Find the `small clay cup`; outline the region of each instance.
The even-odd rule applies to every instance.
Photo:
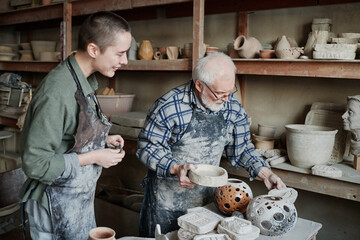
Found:
[[[113,229],[106,227],[97,227],[92,229],[91,229],[89,233],[89,237],[88,240],[115,240],[115,232]]]
[[[166,52],[168,59],[173,60],[177,59],[179,54],[179,48],[175,46],[169,46],[166,48]]]

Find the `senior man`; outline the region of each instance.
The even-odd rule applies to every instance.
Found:
[[[279,189],[285,186],[281,179],[272,172],[269,166],[255,150],[250,140],[249,122],[245,110],[233,94],[237,90],[235,83],[235,73],[236,69],[230,57],[222,53],[214,53],[200,59],[193,72],[193,79],[187,83],[171,90],[156,101],[150,110],[143,128],[139,135],[137,155],[149,170],[143,182],[145,196],[140,215],[139,232],[142,237],[153,237],[156,224],[160,224],[162,231],[167,232],[178,229],[177,218],[185,213],[188,208],[202,206],[214,200],[214,188],[201,186],[192,183],[187,176],[188,171],[198,164],[209,164],[219,166],[222,154],[225,150],[226,156],[234,167],[243,167],[249,172],[251,181],[257,176],[262,179],[268,189],[275,187]]]

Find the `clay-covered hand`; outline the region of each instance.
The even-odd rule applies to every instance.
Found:
[[[270,190],[274,188],[279,189],[279,190],[286,187],[286,186],[283,182],[280,177],[279,177],[275,174],[268,168],[267,167],[263,167],[260,171],[258,175],[258,177],[262,179],[264,182],[264,183],[268,190]]]
[[[106,139],[106,145],[112,145],[118,148],[124,146],[124,139],[119,135],[108,135]]]
[[[116,165],[120,162],[121,162],[125,155],[125,151],[120,149],[113,149],[107,148],[105,149],[101,149],[93,151],[78,155],[80,164],[80,166],[92,164],[96,164],[105,168],[108,168]]]
[[[175,166],[174,164],[170,170],[170,173],[174,175],[178,176],[180,186],[182,187],[191,189],[195,187],[197,185],[193,183],[192,183],[188,177],[187,175],[189,170],[191,169],[195,169],[196,168],[193,164],[189,164],[181,165],[175,164]]]

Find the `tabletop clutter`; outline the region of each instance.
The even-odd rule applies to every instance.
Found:
[[[292,188],[285,188],[281,190],[274,189],[270,191],[265,195],[261,195],[254,197],[251,189],[249,185],[240,179],[228,178],[227,171],[220,167],[209,165],[198,165],[198,169],[193,170],[189,177],[192,182],[207,186],[216,187],[214,195],[214,202],[202,207],[196,207],[188,209],[186,214],[179,217],[177,221],[179,230],[167,234],[161,233],[161,226],[157,225],[155,231],[155,239],[160,240],[178,239],[181,240],[242,240],[250,240],[258,238],[260,234],[266,236],[281,236],[289,232],[294,228],[298,218],[296,209],[294,203],[298,194],[296,190]],[[135,237],[131,239],[147,239]],[[123,240],[131,238],[123,237]]]

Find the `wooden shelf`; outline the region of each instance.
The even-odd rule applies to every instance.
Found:
[[[0,71],[13,71],[20,72],[18,71],[29,72],[44,72],[46,73],[50,71],[54,68],[60,63],[58,62],[51,62],[31,61],[26,62],[24,61],[0,61]]]
[[[293,60],[271,59],[233,59],[235,65],[237,69],[236,73],[246,75],[260,75],[283,76],[313,77],[337,78],[360,79],[360,60],[345,61],[343,60],[305,60],[299,59]]]
[[[341,180],[312,175],[307,173],[297,172],[288,170],[280,165],[278,166],[273,166],[272,171],[280,177],[284,182],[288,186],[304,190],[333,196],[346,199],[355,201],[360,202],[360,184],[356,182],[345,181]],[[221,162],[220,166],[226,169],[228,173],[234,175],[248,178],[248,172],[244,169],[239,167],[237,168],[232,166],[228,160],[224,159]]]
[[[130,60],[127,66],[121,68],[118,70],[127,71],[191,71],[191,67],[192,61],[189,59],[179,59],[177,60],[158,60],[160,61],[153,60],[149,61],[141,60]],[[23,61],[0,61],[0,71],[20,71],[29,72],[49,72],[59,64],[59,62],[52,62],[30,61],[27,62]]]
[[[191,66],[192,62],[191,59],[180,59],[176,60],[148,60],[150,61],[142,60],[130,60],[127,66],[121,68],[118,70],[133,71],[190,71],[192,70]]]

